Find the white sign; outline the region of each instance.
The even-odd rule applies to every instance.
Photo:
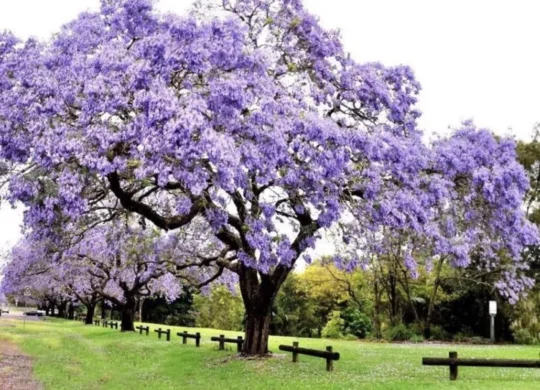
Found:
[[[497,302],[495,301],[489,301],[489,314],[492,315],[496,315],[497,313]]]

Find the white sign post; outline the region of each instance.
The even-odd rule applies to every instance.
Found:
[[[492,342],[495,342],[495,317],[497,313],[497,302],[495,301],[489,301],[489,313],[491,318],[490,337]]]

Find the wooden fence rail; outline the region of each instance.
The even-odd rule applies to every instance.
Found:
[[[211,341],[219,342],[219,350],[224,350],[225,348],[225,343],[230,343],[237,344],[237,352],[241,352],[242,351],[242,347],[245,340],[240,336],[239,336],[235,339],[231,338],[227,338],[223,335],[218,336],[220,337],[211,337]]]
[[[106,328],[108,326],[108,322],[107,320],[103,320],[102,323],[102,327]]]
[[[458,359],[458,352],[449,352],[449,358],[428,358],[424,357],[422,360],[422,364],[428,366],[449,366],[449,376],[451,381],[457,380],[458,375],[458,366],[481,367],[490,367],[513,368],[540,368],[540,360],[524,360],[502,359]]]
[[[114,329],[118,329],[118,322],[109,321],[109,325],[111,329],[116,328]]]
[[[183,344],[187,344],[187,340],[188,338],[192,338],[195,339],[196,347],[200,347],[200,342],[201,336],[199,332],[198,332],[194,334],[190,334],[185,331],[184,332],[180,332],[176,334],[181,337],[182,337],[182,342]]]
[[[288,352],[292,352],[292,362],[297,364],[299,354],[316,357],[322,358],[326,359],[326,371],[333,371],[333,361],[336,361],[340,359],[340,354],[337,352],[333,352],[333,348],[331,346],[327,346],[325,351],[309,349],[299,347],[299,342],[293,342],[293,346],[283,345],[279,345],[279,350]]]
[[[166,338],[167,341],[170,341],[170,337],[171,331],[170,329],[166,330],[163,330],[160,328],[154,330],[157,334],[158,332],[158,338],[161,339],[161,335],[164,334],[166,334],[167,337]]]
[[[135,328],[139,330],[140,335],[142,335],[143,331],[145,331],[147,336],[149,335],[149,326],[142,326],[142,325]]]

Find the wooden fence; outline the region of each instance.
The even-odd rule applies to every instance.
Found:
[[[231,338],[227,338],[223,335],[218,336],[220,337],[211,337],[211,341],[219,342],[219,350],[224,350],[225,348],[225,343],[232,343],[237,345],[237,352],[241,352],[244,341],[242,337],[243,336],[239,336],[235,339]]]
[[[147,336],[149,335],[149,326],[142,326],[142,325],[137,327],[134,329],[138,329],[140,334],[141,336],[144,330],[145,331]]]
[[[183,344],[187,344],[187,340],[188,338],[192,338],[195,339],[196,347],[199,347],[200,345],[201,336],[199,332],[198,332],[194,334],[190,334],[185,331],[183,332],[176,333],[178,334],[176,335],[182,337],[182,342]]]
[[[154,332],[158,333],[158,338],[161,339],[161,335],[164,334],[166,334],[167,337],[166,338],[167,341],[170,341],[171,330],[170,329],[166,330],[163,330],[160,328],[156,329],[155,328]]]
[[[295,363],[299,362],[298,356],[299,354],[310,356],[322,358],[326,359],[326,371],[333,371],[333,361],[336,361],[340,359],[340,354],[336,352],[333,352],[333,348],[331,346],[327,346],[325,351],[303,348],[299,347],[299,342],[293,342],[293,346],[281,345],[279,346],[279,350],[288,352],[292,352],[292,362]]]
[[[422,360],[422,364],[426,366],[449,366],[449,377],[451,381],[455,381],[458,376],[458,366],[481,367],[491,367],[514,368],[540,368],[540,360],[524,360],[502,359],[458,359],[458,352],[450,352],[448,358],[428,358],[424,357]]]

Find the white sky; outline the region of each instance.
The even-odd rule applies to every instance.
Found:
[[[417,78],[423,86],[418,107],[424,112],[419,125],[428,133],[445,133],[449,125],[456,126],[464,119],[473,118],[479,126],[487,127],[502,135],[513,135],[521,139],[528,139],[534,124],[540,120],[540,52],[538,48],[540,1],[529,0],[335,0],[304,0],[306,7],[319,17],[324,27],[341,29],[345,47],[357,61],[379,61],[387,65],[407,64],[415,70]],[[46,38],[82,11],[99,7],[99,0],[0,0],[0,30],[9,29],[24,39],[30,36]],[[0,212],[0,250],[6,248],[17,240],[22,213],[4,206]],[[190,6],[192,0],[161,0],[158,7],[164,10],[183,12]]]

